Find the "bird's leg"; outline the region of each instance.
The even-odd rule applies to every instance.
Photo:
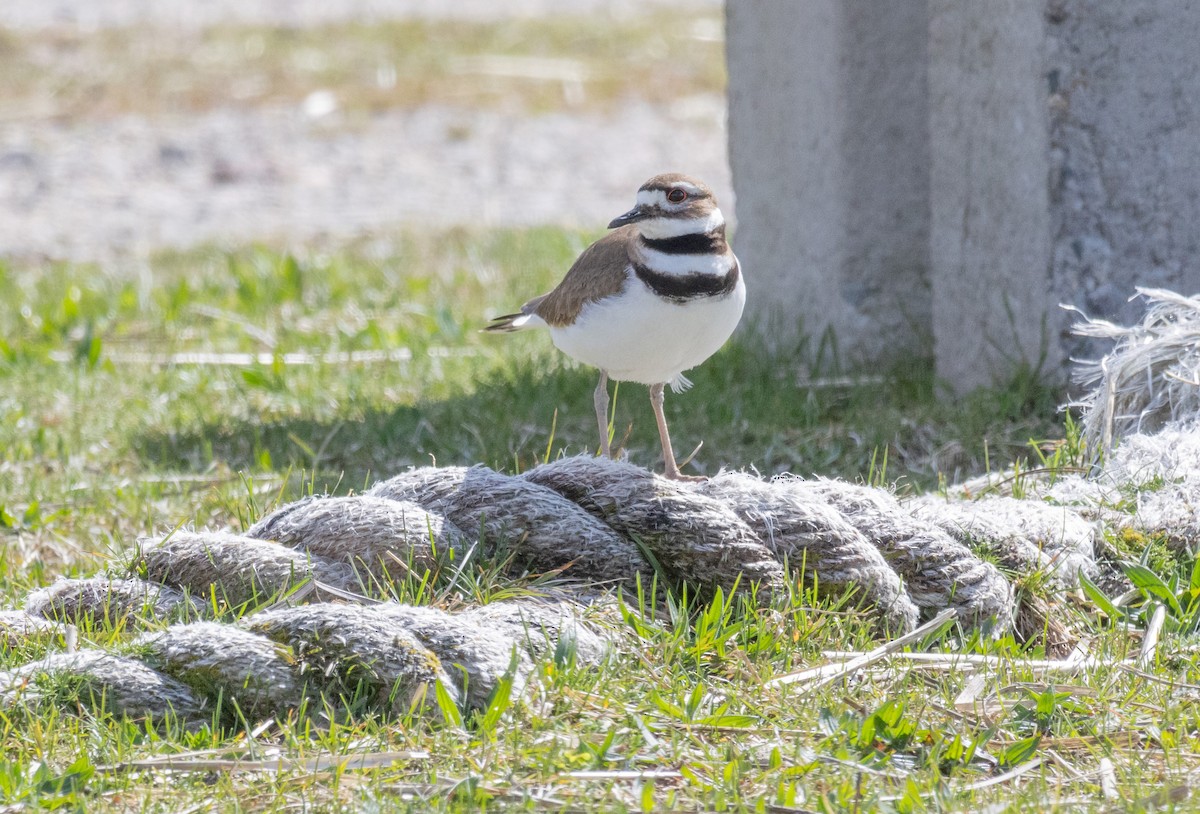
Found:
[[[594,402],[600,435],[601,445],[601,455],[608,459],[611,455],[608,414],[609,398],[607,387],[608,375],[606,371],[601,370],[598,384],[594,394]]]
[[[653,408],[660,436],[663,451],[664,463],[664,474],[668,479],[694,481],[706,480],[702,477],[681,475],[676,463],[663,409],[664,397],[664,384],[660,383],[650,386],[649,390],[651,403]]]

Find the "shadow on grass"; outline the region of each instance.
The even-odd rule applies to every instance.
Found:
[[[471,465],[479,462],[503,469],[532,466],[546,452],[556,408],[563,417],[554,446],[576,452],[595,440],[582,430],[592,427],[590,375],[581,370],[552,371],[538,376],[531,368],[507,377],[491,377],[474,390],[442,400],[390,405],[345,405],[341,417],[323,420],[304,417],[264,421],[217,419],[182,432],[144,434],[135,440],[135,449],[142,458],[162,467],[204,470],[217,461],[237,470],[290,469],[340,476],[350,488],[360,488],[367,477],[378,478],[413,465]]]
[[[666,409],[678,457],[686,456],[701,440],[705,443],[689,471],[712,475],[721,468],[754,467],[766,475],[782,471],[864,479],[887,458],[887,479],[905,478],[918,488],[936,484],[938,471],[979,469],[986,442],[993,462],[1010,459],[1032,438],[1055,432],[1054,392],[1035,382],[1022,394],[1005,387],[964,400],[939,397],[928,362],[913,363],[856,384],[808,384],[815,376],[801,354],[768,351],[758,340],[740,338],[691,374],[696,386],[684,395],[668,394]],[[505,472],[524,471],[548,457],[595,451],[598,443],[592,401],[595,373],[588,368],[547,368],[525,359],[504,370],[492,370],[448,398],[403,404],[338,406],[345,418],[318,420],[302,417],[280,421],[216,420],[179,432],[142,434],[133,447],[146,462],[166,469],[204,471],[217,462],[238,471],[296,471],[313,477],[315,489],[345,492],[412,466],[484,464]],[[632,462],[654,468],[661,466],[657,434],[644,385],[622,384],[616,396],[616,437],[623,438]]]

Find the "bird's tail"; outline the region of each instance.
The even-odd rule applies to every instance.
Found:
[[[482,329],[485,332],[513,332],[532,327],[529,323],[532,315],[525,313],[517,313],[494,317],[489,325]]]
[[[530,300],[523,305],[520,312],[494,317],[489,325],[482,329],[485,332],[513,332],[531,328],[545,326],[546,324],[536,313],[537,306],[545,299],[545,295]]]

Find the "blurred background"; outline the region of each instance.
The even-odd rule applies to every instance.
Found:
[[[721,2],[334,0],[311,2],[140,0],[0,2],[0,532],[17,586],[40,582],[46,565],[65,561],[85,570],[92,557],[178,523],[242,531],[269,507],[311,492],[347,493],[409,466],[483,464],[511,473],[557,456],[595,451],[593,372],[563,359],[544,334],[481,335],[481,326],[552,286],[612,217],[630,208],[636,188],[655,172],[686,171],[713,185],[728,217],[735,215],[726,136],[726,14]],[[691,373],[695,389],[667,399],[667,414],[680,459],[704,442],[687,471],[712,474],[722,467],[843,476],[923,490],[1023,457],[1035,459],[1060,432],[1059,392],[1028,368],[995,388],[949,398],[924,354],[861,369],[843,357],[835,335],[783,329],[759,312],[715,358]],[[616,439],[637,465],[660,467],[657,433],[644,387],[626,386],[615,391]],[[765,303],[797,293],[747,264],[749,286]],[[780,176],[788,200],[809,190]],[[793,266],[804,257],[783,248],[770,253]],[[744,133],[762,117],[734,117]],[[760,158],[783,165],[785,154],[774,149]],[[775,93],[767,63],[762,91]]]
[[[723,15],[720,1],[691,2],[336,0],[332,2],[136,0],[56,2],[9,0],[0,5],[0,252],[12,258],[114,259],[214,241],[276,240],[288,245],[378,232],[400,225],[512,226],[551,223],[591,228],[627,209],[638,184],[658,171],[684,170],[707,180],[728,204],[730,184],[725,145]]]

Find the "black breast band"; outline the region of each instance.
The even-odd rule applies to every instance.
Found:
[[[726,248],[723,228],[709,233],[690,233],[668,238],[652,239],[641,236],[642,245],[649,249],[670,255],[691,254],[716,254],[723,253]]]
[[[636,262],[633,267],[638,278],[657,295],[673,302],[681,303],[704,298],[720,298],[726,296],[736,288],[739,279],[740,271],[738,261],[734,259],[732,268],[722,276],[698,272],[690,272],[686,274],[673,274],[657,272],[642,264]]]

